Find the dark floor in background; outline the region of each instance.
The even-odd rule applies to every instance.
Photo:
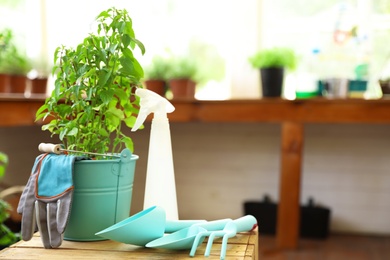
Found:
[[[309,239],[300,239],[298,249],[290,251],[289,250],[283,251],[276,250],[276,241],[274,236],[260,235],[259,238],[259,260],[309,260],[313,259],[326,260],[390,260],[390,236],[368,236],[356,235],[332,234],[326,239],[321,240]]]

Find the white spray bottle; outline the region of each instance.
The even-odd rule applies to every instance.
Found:
[[[136,121],[131,131],[136,131],[143,123],[150,113],[155,113],[152,120],[150,137],[146,179],[144,205],[144,209],[154,206],[160,206],[164,208],[166,212],[166,216],[167,220],[178,220],[178,211],[172,151],[169,121],[166,113],[174,112],[175,108],[169,101],[153,91],[139,88],[135,92],[140,98],[140,110]]]

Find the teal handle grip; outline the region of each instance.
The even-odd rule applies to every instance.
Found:
[[[222,219],[218,220],[210,221],[204,223],[194,224],[201,227],[207,230],[208,231],[214,231],[221,230],[225,227],[228,222],[232,221],[232,219],[228,218],[226,219]]]
[[[165,227],[165,233],[172,233],[182,229],[187,228],[195,224],[205,223],[207,221],[205,220],[166,220]]]
[[[257,221],[255,217],[251,215],[246,215],[246,216],[239,218],[233,221],[235,224],[237,228],[237,232],[244,232],[254,230],[257,226]]]

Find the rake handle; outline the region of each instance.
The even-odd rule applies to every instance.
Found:
[[[221,230],[225,227],[228,222],[233,221],[229,218],[224,219],[216,220],[215,220],[202,223],[198,223],[193,225],[199,226],[207,230],[208,231],[214,231]]]
[[[254,230],[257,226],[257,221],[255,217],[251,215],[246,215],[246,216],[239,218],[233,221],[235,224],[237,228],[237,232],[243,232],[250,231]]]

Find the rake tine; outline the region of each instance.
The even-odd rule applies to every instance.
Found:
[[[194,240],[189,256],[193,257],[195,255],[198,245],[199,247],[199,242],[201,238],[205,237],[210,235],[211,231],[203,231],[205,232],[201,232],[197,234]]]
[[[212,231],[208,239],[208,244],[207,242],[206,250],[204,256],[206,256],[206,257],[210,255],[211,250],[214,238],[217,236],[217,237],[221,237],[225,235],[227,233],[224,231]]]
[[[257,223],[256,219],[252,216],[251,215],[247,215],[247,216],[242,217],[233,221],[233,220],[228,222],[223,229],[223,230],[211,232],[206,248],[206,250],[204,256],[209,256],[213,242],[213,241],[216,236],[221,237],[222,237],[222,244],[220,256],[220,259],[224,259],[226,255],[227,243],[228,239],[236,236],[237,232],[249,231],[252,230],[257,227]]]
[[[222,241],[221,251],[220,255],[220,259],[225,259],[227,247],[227,243],[229,238],[232,237],[232,235],[231,237],[228,233],[224,235]]]
[[[257,220],[251,215],[247,215],[235,220],[227,219],[223,220],[226,221],[222,230],[208,231],[203,231],[197,234],[195,238],[189,255],[192,257],[195,255],[196,250],[199,245],[199,241],[204,237],[209,236],[205,251],[204,256],[209,257],[213,243],[215,237],[222,237],[222,244],[220,256],[220,259],[224,259],[226,255],[227,243],[229,238],[236,236],[237,232],[250,231],[257,227]],[[201,226],[205,224],[199,224]]]
[[[199,241],[203,238],[210,235],[212,233],[210,232],[221,230],[225,227],[228,222],[232,221],[232,219],[228,218],[224,219],[216,220],[204,223],[197,223],[193,225],[195,226],[199,226],[207,230],[205,231],[199,232],[195,237],[194,242],[193,242],[189,256],[193,257],[194,256],[198,246],[199,246]]]

